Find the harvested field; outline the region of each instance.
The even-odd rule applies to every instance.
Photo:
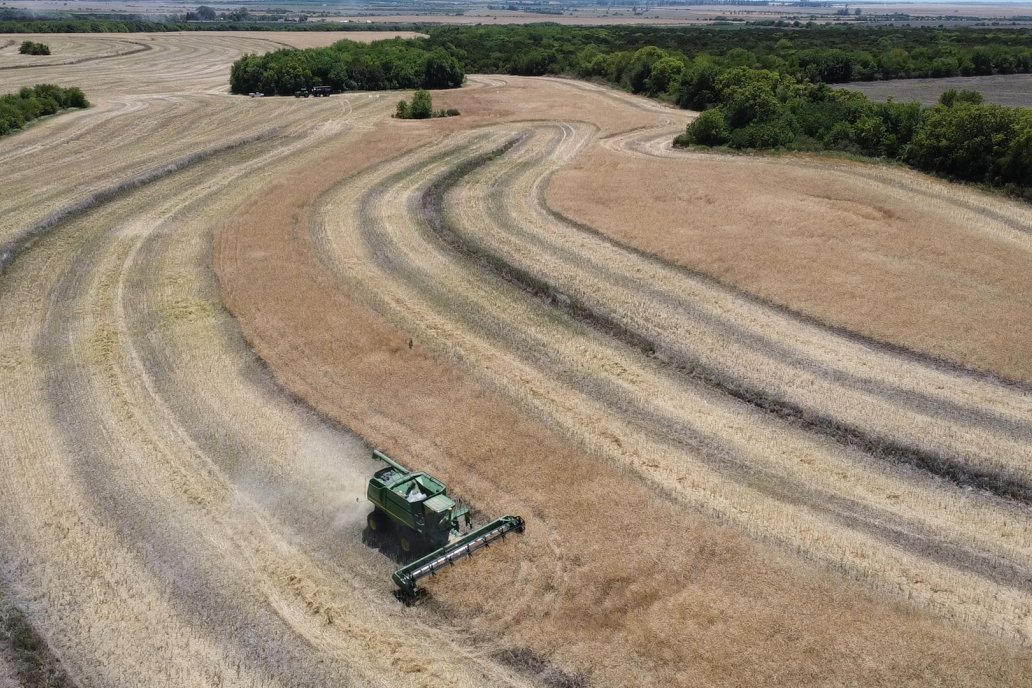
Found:
[[[741,278],[734,289],[683,266],[647,233],[625,235],[554,193],[588,161],[706,170],[709,158],[673,157],[662,145],[691,115],[595,86],[559,80],[475,77],[463,91],[436,94],[436,107],[457,107],[464,116],[432,121],[391,120],[396,94],[351,94],[323,100],[247,99],[223,94],[232,58],[262,48],[261,37],[157,36],[129,69],[119,56],[79,65],[0,72],[3,87],[48,72],[85,89],[98,107],[47,121],[4,141],[0,206],[0,414],[6,430],[0,461],[0,587],[80,685],[258,686],[1021,685],[1030,682],[1029,396],[1027,389],[937,363],[886,335],[880,344],[820,322],[818,288],[785,311]],[[362,543],[369,443],[439,476],[482,514],[522,513],[529,530],[433,581],[428,602],[406,609],[390,595],[391,560]],[[1008,227],[1024,210],[973,194],[954,211],[958,241],[995,239],[1024,254],[1027,235]],[[914,195],[914,176],[866,167],[875,178],[843,173],[842,186],[881,183]],[[807,161],[795,173],[823,180],[840,164]],[[863,247],[873,227],[844,225]],[[786,202],[780,213],[805,217],[807,204]],[[642,210],[636,226],[663,228]]]
[[[150,48],[145,42],[132,35],[110,35],[97,38],[81,34],[56,35],[52,34],[8,34],[0,36],[0,69],[14,69],[45,66],[74,64],[142,52]],[[21,55],[18,51],[19,47],[24,40],[43,42],[51,48],[51,54],[44,56]]]
[[[986,102],[1015,107],[1032,107],[1032,75],[1024,74],[1001,75],[931,79],[904,79],[869,82],[856,82],[844,85],[843,88],[862,92],[869,98],[876,101],[885,101],[891,98],[897,102],[919,102],[925,105],[935,105],[942,93],[948,89],[971,90],[982,94]]]
[[[1028,205],[998,198],[901,169],[797,157],[772,159],[694,154],[671,150],[669,137],[636,133],[591,150],[558,174],[547,192],[549,209],[621,241],[825,323],[918,353],[1032,384],[1032,262],[1031,211]]]

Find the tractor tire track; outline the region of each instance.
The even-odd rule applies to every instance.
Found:
[[[935,581],[920,597],[929,606],[1013,637],[1025,638],[1024,611],[1030,603],[1032,561],[1026,508],[989,495],[976,496],[876,459],[894,455],[881,438],[860,431],[827,444],[821,407],[808,402],[789,425],[756,401],[698,375],[688,376],[667,357],[649,355],[660,348],[635,329],[608,345],[598,343],[629,329],[606,312],[600,328],[599,308],[633,303],[632,297],[612,298],[639,270],[622,268],[594,246],[570,260],[555,260],[572,251],[571,227],[558,228],[548,215],[525,205],[538,197],[532,182],[516,189],[521,169],[541,177],[550,170],[549,155],[566,160],[587,139],[565,132],[551,139],[556,127],[528,123],[401,159],[349,184],[349,193],[328,203],[316,238],[340,278],[362,294],[368,304],[426,340],[572,437],[620,463],[636,467],[648,479],[670,491],[669,475],[680,465],[696,465],[692,490],[699,490],[700,468],[707,465],[709,499],[700,503],[693,494],[674,487],[672,493],[763,538],[804,550],[809,556],[882,588],[897,589],[901,572],[916,568]],[[778,325],[798,353],[786,358],[814,370],[814,352],[826,369],[836,360],[823,349],[865,363],[866,395],[881,404],[886,419],[898,418],[897,398],[910,392],[892,379],[932,380],[940,389],[911,396],[927,416],[955,423],[962,414],[977,440],[947,435],[952,453],[978,451],[979,433],[1004,450],[1001,458],[980,451],[972,460],[1023,474],[1028,401],[1022,391],[901,361],[871,366],[892,357],[836,339],[829,331],[790,319]],[[713,431],[678,448],[700,414],[711,416],[715,405],[727,407],[728,422],[741,417],[743,396],[755,410],[748,421],[769,429],[758,445]],[[654,309],[650,285],[661,284],[674,306],[661,316],[667,328],[692,312],[678,288],[690,277],[678,272],[664,280],[644,279],[637,297]],[[590,373],[561,350],[586,350],[610,359],[609,373]],[[774,321],[782,315],[747,301],[744,320]],[[601,427],[613,415],[623,420],[608,423],[613,443],[585,437],[581,427]],[[771,438],[785,446],[776,455],[813,457],[801,465],[763,455]],[[546,295],[535,307],[505,284],[515,282],[521,290]],[[642,456],[669,457],[658,472],[643,468]],[[856,368],[831,369],[830,382],[856,378]],[[758,502],[771,512],[741,519],[741,509]],[[1023,534],[1016,540],[994,536],[1015,521]],[[1008,601],[989,612],[981,600],[1000,594]],[[508,159],[524,150],[540,162],[530,165]],[[513,226],[512,217],[533,218],[524,232]],[[722,315],[726,327],[744,328],[739,317]],[[933,602],[932,590],[947,591],[952,602]],[[752,368],[770,374],[783,360]],[[721,293],[700,302],[735,299],[733,294]],[[725,357],[722,366],[734,370],[736,353]],[[579,419],[571,409],[598,409]],[[904,378],[889,370],[901,366],[909,372]],[[693,410],[706,397],[709,411]],[[360,201],[355,187],[370,189]],[[772,521],[790,526],[779,534]],[[580,321],[556,318],[557,311]],[[477,174],[494,166],[494,176]],[[772,336],[758,328],[755,337]]]
[[[367,448],[343,429],[322,419],[284,392],[250,351],[220,300],[211,257],[212,231],[258,190],[329,145],[345,150],[351,137],[388,113],[388,105],[358,94],[302,110],[297,104],[176,96],[167,101],[191,103],[194,122],[176,122],[182,108],[117,110],[126,129],[192,127],[206,133],[166,146],[182,153],[159,166],[150,161],[161,143],[143,141],[129,150],[70,157],[63,184],[33,189],[17,219],[4,217],[4,268],[0,276],[0,365],[6,385],[0,403],[7,438],[0,451],[0,580],[75,681],[87,686],[166,685],[532,686],[539,681],[493,657],[504,647],[442,625],[431,610],[409,610],[395,602],[388,583],[392,562],[362,544]],[[82,149],[103,149],[108,128],[89,129],[90,110],[84,114]],[[30,169],[5,167],[5,176],[29,177]],[[233,120],[238,136],[227,143],[224,135]],[[203,146],[205,136],[224,138],[220,145]]]

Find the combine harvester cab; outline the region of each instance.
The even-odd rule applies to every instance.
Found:
[[[468,507],[459,505],[447,495],[447,486],[428,474],[410,471],[380,451],[374,449],[373,458],[383,461],[389,465],[376,472],[368,484],[367,495],[374,508],[367,519],[370,530],[378,534],[393,529],[404,554],[411,554],[434,550],[394,572],[393,579],[398,587],[398,597],[409,604],[419,598],[418,581],[478,551],[511,531],[523,532],[525,525],[523,519],[517,516],[504,516],[470,532],[461,533],[460,522],[469,528],[472,524]]]

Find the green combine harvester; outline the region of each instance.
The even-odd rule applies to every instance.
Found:
[[[369,482],[366,494],[375,507],[368,517],[369,530],[378,535],[393,531],[404,555],[425,554],[395,572],[393,578],[399,589],[399,597],[405,601],[415,600],[419,596],[418,581],[478,551],[511,531],[523,532],[525,525],[521,516],[504,516],[467,533],[460,532],[460,522],[470,529],[472,523],[469,508],[458,504],[448,496],[446,485],[426,473],[410,471],[380,451],[374,449],[373,458],[388,463],[387,467],[377,471]]]

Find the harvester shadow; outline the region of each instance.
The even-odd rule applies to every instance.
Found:
[[[379,552],[401,568],[415,561],[427,553],[420,551],[405,552],[401,549],[400,544],[394,532],[382,532],[374,531],[367,526],[362,532],[362,543],[368,547]],[[429,597],[429,593],[424,588],[417,588],[414,594],[409,594],[399,589],[394,590],[394,597],[407,606],[411,606],[421,603]]]
[[[364,545],[381,553],[400,567],[410,564],[423,555],[418,551],[407,552],[403,551],[397,538],[393,532],[386,532],[374,531],[367,527],[362,532],[362,541]]]

